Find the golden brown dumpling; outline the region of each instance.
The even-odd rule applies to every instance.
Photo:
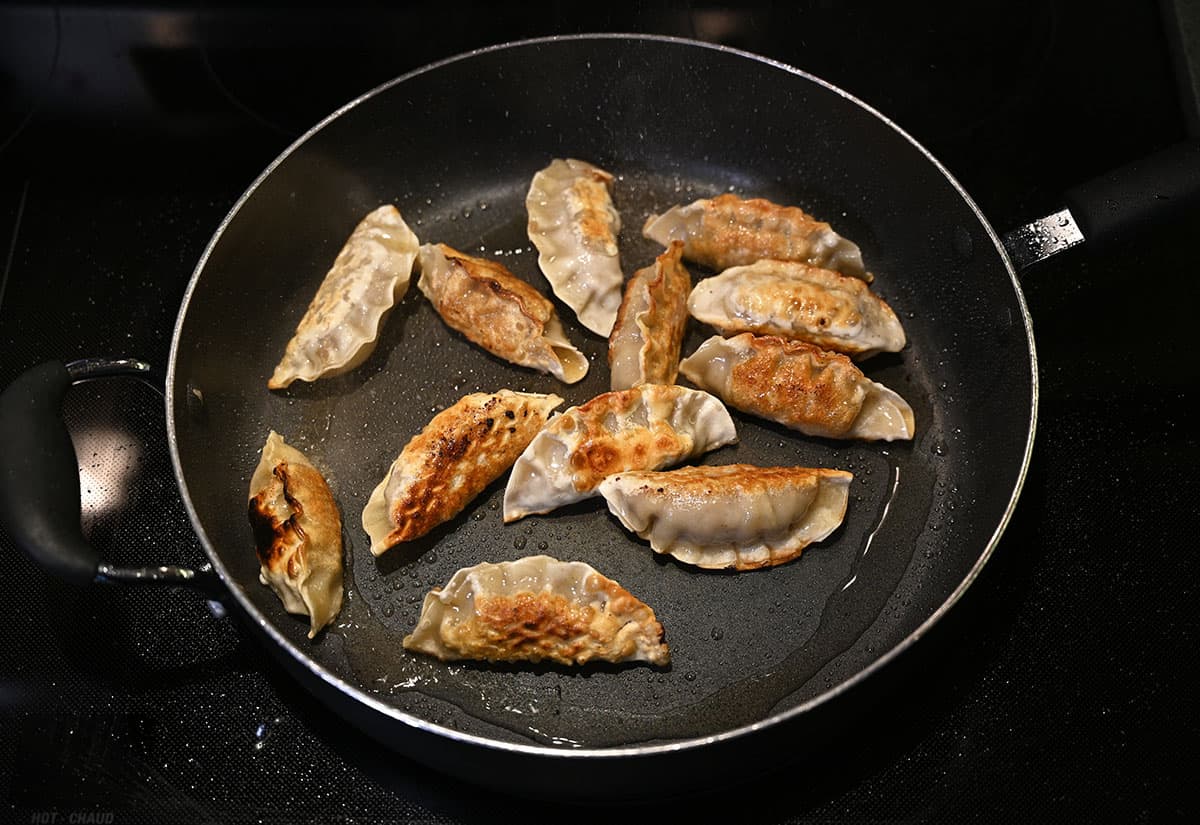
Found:
[[[701,199],[687,205],[675,206],[661,215],[651,216],[643,226],[643,235],[664,245],[674,240],[684,241],[684,258],[718,271],[734,266],[747,265],[762,259],[798,260],[869,281],[872,277],[865,270],[860,250],[856,245],[835,233],[828,223],[815,219],[798,208],[781,206],[761,198],[747,199],[728,193],[711,199]]]
[[[907,402],[894,391],[866,377],[847,356],[825,351],[807,343],[745,333],[731,338],[711,337],[679,365],[681,373],[696,385],[712,392],[734,408],[778,422],[808,435],[844,439],[883,440],[911,439],[914,433],[914,414]]]
[[[530,285],[518,278],[498,263],[464,254],[444,244],[425,244],[420,249],[420,275],[418,287],[448,325],[491,353],[512,363],[546,372],[569,384],[581,380],[588,370],[588,359],[568,341],[551,302]]]
[[[627,390],[604,393],[553,418],[518,458],[506,486],[503,509],[504,522],[510,522],[597,495],[597,484],[610,474],[635,469],[661,469],[737,440],[736,430],[730,414],[719,400],[708,393],[673,385],[644,384]]]
[[[645,383],[670,385],[675,382],[687,317],[687,301],[691,285],[690,275],[681,263],[683,243],[675,241],[658,257],[653,265],[637,271],[626,286],[625,293],[609,343],[610,384],[611,390],[621,390]]]
[[[514,462],[546,422],[548,414],[564,400],[556,395],[523,393],[503,390],[493,394],[479,393],[469,394],[435,416],[423,430],[409,441],[372,494],[362,514],[362,524],[371,539],[371,552],[377,556],[398,543],[415,539],[457,514]]]
[[[431,655],[443,660],[472,659],[491,661],[551,661],[565,665],[579,665],[595,660],[619,663],[644,661],[658,666],[670,663],[669,647],[662,641],[663,630],[652,609],[615,582],[583,562],[565,562],[541,555],[496,564],[486,563],[458,570],[445,587],[433,590],[425,598],[416,629],[402,641],[405,649]]]
[[[321,474],[300,451],[286,444],[281,436],[272,430],[269,435],[250,483],[248,515],[254,534],[260,565],[260,580],[277,594],[288,612],[310,617],[309,639],[335,618],[342,605],[343,585],[341,519],[330,489]]]
[[[688,297],[688,312],[698,320],[714,327],[725,336],[748,332],[800,340],[859,359],[881,352],[898,352],[905,346],[906,338],[899,320],[888,304],[872,292],[864,281],[800,262],[763,260],[750,265],[734,267],[699,283]]]

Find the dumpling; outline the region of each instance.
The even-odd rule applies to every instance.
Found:
[[[573,159],[556,159],[534,176],[526,199],[529,238],[539,251],[539,265],[557,297],[571,308],[585,327],[605,337],[611,332],[622,297],[623,275],[620,265],[617,238],[621,223],[609,193],[614,179],[611,174],[589,163]]]
[[[341,519],[329,487],[321,474],[300,451],[286,444],[281,436],[271,430],[250,483],[248,513],[260,562],[260,581],[275,592],[289,613],[310,616],[309,639],[335,618],[342,605],[343,585]]]
[[[778,565],[796,558],[806,546],[829,536],[843,522],[852,474],[838,470],[797,467],[761,467],[737,464],[720,466],[693,466],[665,472],[638,471],[608,477],[598,487],[612,512],[626,528],[647,540],[656,552],[702,568],[748,570]]]
[[[674,242],[657,258],[654,265],[638,270],[626,285],[625,293],[609,343],[610,383],[613,390],[626,389],[642,383],[673,384],[677,374],[681,346],[687,320],[687,298],[691,285],[690,275],[681,263],[682,243]]]
[[[531,514],[548,512],[558,507],[596,495],[599,482],[608,475],[634,469],[661,469],[738,440],[733,421],[722,403],[708,393],[676,386],[646,384],[627,390],[604,393],[551,419],[515,462],[504,494],[504,522],[510,522]]]
[[[729,193],[710,199],[700,199],[688,205],[675,206],[661,215],[651,215],[643,226],[643,235],[664,245],[674,240],[684,241],[684,258],[718,271],[734,266],[747,265],[762,259],[798,260],[869,281],[873,278],[866,272],[859,247],[835,233],[828,223],[815,219],[798,208],[781,206],[761,198],[747,199]]]
[[[551,411],[564,401],[556,395],[500,391],[493,394],[471,393],[435,416],[420,433],[410,440],[371,495],[362,514],[362,524],[371,539],[371,552],[377,556],[398,543],[415,539],[457,514],[515,461],[545,423]]]
[[[887,303],[871,292],[864,281],[804,263],[766,259],[746,266],[733,267],[714,277],[701,281],[688,297],[688,310],[693,317],[714,327],[726,336],[747,332],[806,341],[822,348],[862,358],[881,352],[897,352],[904,347],[906,339],[899,320]]]
[[[374,349],[383,318],[407,291],[419,242],[393,205],[384,205],[369,213],[355,228],[326,275],[268,382],[270,389],[284,389],[297,379],[311,382],[321,378],[344,374],[364,362]]]
[[[696,385],[719,396],[731,407],[778,422],[808,435],[844,439],[883,440],[911,439],[915,430],[913,410],[897,393],[867,378],[845,355],[829,352],[806,343],[744,333],[732,338],[711,337],[679,365],[681,373]]]
[[[420,247],[420,275],[418,287],[448,325],[491,353],[512,363],[548,373],[569,384],[579,381],[588,371],[588,359],[568,341],[551,302],[530,285],[514,275],[499,263],[466,255],[444,244],[426,244]]]
[[[457,571],[444,588],[436,589],[426,595],[415,631],[403,639],[404,648],[446,660],[465,659],[538,662],[548,660],[567,666],[597,660],[617,663],[644,662],[662,666],[669,664],[670,653],[654,611],[614,581],[582,562],[565,562],[541,555],[500,563],[484,563]]]

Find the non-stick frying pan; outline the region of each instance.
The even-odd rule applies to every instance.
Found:
[[[68,479],[75,459],[55,414],[70,380],[128,367],[102,362],[40,367],[16,382],[0,401],[6,450],[2,515],[18,543],[56,572],[79,581],[138,578],[214,585],[328,709],[405,754],[469,780],[526,793],[592,797],[632,796],[747,777],[762,766],[751,756],[801,740],[807,718],[915,642],[962,596],[992,552],[1016,504],[1030,455],[1037,410],[1037,372],[1030,320],[1009,259],[985,218],[937,161],[885,117],[815,77],[745,53],[681,40],[627,36],[584,36],[524,42],[471,53],[413,72],[358,99],[316,126],[262,173],[219,227],[194,274],[177,322],[167,385],[167,420],[179,486],[213,571],[112,570],[76,534]],[[441,529],[375,560],[358,520],[366,498],[403,445],[438,411],[468,392],[503,388],[558,393],[575,405],[609,388],[605,343],[559,307],[568,331],[593,362],[588,378],[573,387],[492,358],[446,327],[414,287],[388,319],[373,357],[346,376],[270,393],[265,381],[328,266],[358,219],[383,202],[395,203],[420,238],[497,259],[549,295],[525,231],[524,196],[532,175],[555,157],[585,158],[616,174],[615,202],[623,217],[621,255],[627,273],[650,262],[659,249],[639,235],[644,218],[671,205],[727,191],[803,206],[860,244],[879,291],[898,313],[910,339],[904,352],[865,361],[866,374],[904,394],[915,410],[918,433],[911,443],[858,443],[813,439],[735,412],[741,442],[703,457],[705,463],[799,464],[850,469],[855,475],[846,522],[838,532],[787,566],[741,574],[705,573],[656,556],[593,500],[509,526],[501,523],[502,479]],[[541,553],[589,562],[655,608],[673,651],[670,668],[442,664],[401,650],[425,592],[465,565]],[[325,470],[345,521],[347,601],[338,622],[314,641],[259,580],[245,509],[248,480],[268,431],[275,428]],[[685,352],[711,333],[692,322]]]

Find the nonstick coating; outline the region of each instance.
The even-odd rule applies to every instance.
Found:
[[[444,767],[456,749],[524,758],[654,756],[744,737],[766,722],[791,722],[906,644],[955,600],[985,561],[1012,509],[1028,461],[1036,404],[1036,374],[1029,321],[1015,280],[986,222],[940,166],[895,127],[857,101],[800,72],[743,53],[682,41],[621,36],[553,39],[484,50],[416,72],[363,97],[316,128],[270,167],[233,210],[197,269],[177,327],[167,405],[178,474],[198,532],[236,599],[310,688],[395,748]],[[880,293],[903,321],[910,343],[903,352],[865,361],[867,375],[899,391],[915,409],[918,436],[910,443],[853,443],[809,438],[734,411],[741,442],[705,456],[703,462],[837,467],[855,473],[846,523],[832,536],[781,568],[737,574],[703,572],[657,556],[609,515],[600,498],[508,526],[501,522],[502,477],[455,519],[423,539],[373,559],[359,521],[362,507],[400,449],[434,414],[474,390],[554,391],[576,405],[609,388],[605,340],[585,330],[561,302],[558,315],[592,362],[587,379],[572,386],[495,359],[446,327],[414,286],[387,321],[371,359],[346,376],[271,393],[267,378],[337,251],[361,216],[383,202],[395,203],[423,242],[443,242],[499,261],[549,295],[525,230],[524,197],[532,175],[555,157],[582,157],[614,173],[625,273],[649,264],[661,248],[639,236],[647,214],[726,191],[802,206],[860,244]],[[444,663],[405,653],[399,641],[414,626],[423,594],[463,566],[541,553],[588,562],[655,608],[672,649],[671,667],[518,667]],[[260,582],[245,512],[248,480],[269,429],[279,431],[324,470],[342,510],[347,557],[347,606],[336,624],[314,642]],[[685,354],[713,332],[691,320]]]

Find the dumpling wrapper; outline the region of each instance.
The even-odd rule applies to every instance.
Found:
[[[628,530],[649,541],[653,550],[700,568],[750,570],[779,565],[798,557],[807,545],[827,538],[842,522],[846,511],[852,474],[844,471],[798,467],[760,467],[744,464],[716,466],[694,466],[663,472],[642,471],[618,474],[605,479],[598,487],[610,510]]]
[[[310,616],[309,639],[333,620],[341,608],[343,596],[343,556],[340,515],[330,490],[323,476],[300,451],[286,444],[282,437],[271,430],[249,485],[248,517],[253,530],[260,567],[260,581],[275,592],[289,613]]]
[[[539,267],[551,285],[555,295],[572,309],[585,327],[605,337],[610,334],[622,299],[623,273],[620,266],[617,236],[622,222],[609,194],[614,179],[611,174],[589,163],[574,159],[556,159],[534,176],[526,199],[529,238],[539,251]]]
[[[427,593],[415,631],[403,639],[404,648],[446,660],[465,659],[538,662],[548,660],[565,665],[577,665],[596,660],[618,663],[645,662],[662,666],[669,664],[670,653],[654,611],[615,582],[581,561],[567,562],[541,555],[500,563],[484,563],[457,571],[445,587]]]
[[[693,317],[716,328],[725,336],[746,332],[800,340],[859,359],[883,352],[899,352],[907,340],[899,320],[888,304],[872,292],[864,281],[800,262],[762,260],[753,264],[729,268],[717,276],[703,280],[693,289],[688,299],[688,310]]]
[[[610,384],[612,390],[626,389],[643,383],[674,384],[677,375],[681,347],[688,315],[687,300],[691,285],[690,275],[681,263],[683,243],[673,242],[651,266],[638,270],[626,285],[625,293],[609,343]]]
[[[420,433],[410,440],[371,495],[362,514],[362,524],[371,539],[371,552],[377,556],[399,543],[417,538],[457,514],[513,463],[545,424],[550,412],[564,401],[554,394],[533,394],[502,390],[494,394],[478,393],[469,394],[435,416]]]
[[[420,275],[417,286],[431,302],[446,324],[489,352],[512,363],[548,373],[568,384],[578,382],[588,372],[588,360],[567,338],[551,302],[530,285],[514,275],[499,263],[461,253],[444,244],[425,244],[419,249]]]
[[[346,373],[363,363],[375,348],[379,330],[387,313],[407,292],[419,242],[393,205],[384,205],[369,213],[355,228],[326,275],[268,382],[269,389],[284,389],[296,380],[313,381]]]
[[[915,431],[914,413],[908,403],[894,391],[870,379],[845,355],[829,352],[803,342],[744,333],[728,339],[713,335],[680,364],[680,372],[692,383],[717,395],[732,407],[777,422],[808,435],[840,439],[885,440],[911,439]]]
[[[604,393],[551,419],[517,460],[510,475],[504,495],[503,519],[507,523],[597,495],[597,485],[607,476],[628,470],[665,468],[737,440],[733,419],[720,401],[708,393],[672,385],[646,384],[627,390]]]
[[[729,193],[710,199],[700,199],[688,205],[676,205],[660,215],[649,217],[643,226],[643,235],[664,245],[676,240],[684,241],[684,258],[718,271],[731,267],[751,264],[762,259],[797,260],[870,281],[872,277],[865,269],[859,247],[836,233],[828,223],[816,219],[796,207],[781,206],[762,198],[747,199]]]

